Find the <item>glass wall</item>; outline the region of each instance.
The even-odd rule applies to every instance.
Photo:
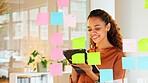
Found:
[[[10,64],[10,58],[12,55],[16,62],[17,61],[23,61],[27,63],[25,63],[27,66],[28,59],[30,55],[33,50],[37,50],[41,53],[46,57],[49,57],[50,48],[52,48],[52,46],[50,46],[50,34],[53,32],[49,29],[53,27],[46,25],[42,25],[38,26],[36,23],[36,18],[38,13],[50,13],[51,11],[52,10],[58,10],[56,11],[52,11],[53,12],[63,12],[66,14],[75,14],[77,19],[76,27],[64,27],[63,25],[57,26],[53,26],[57,28],[54,29],[57,33],[62,31],[63,35],[64,45],[57,47],[62,47],[63,49],[67,49],[72,47],[72,39],[76,38],[81,37],[81,36],[86,37],[86,28],[86,16],[88,9],[87,10],[88,3],[87,5],[88,0],[70,0],[70,6],[69,8],[63,7],[51,6],[52,1],[50,0],[24,0],[14,1],[10,2],[10,1],[7,2],[3,0],[2,2],[2,6],[0,6],[0,54],[0,78],[3,74],[4,75],[8,77],[8,72]],[[5,10],[7,10],[6,12],[2,12],[5,11],[1,9],[6,8]],[[52,5],[56,5],[58,4],[54,4]],[[1,73],[4,72],[6,73]]]

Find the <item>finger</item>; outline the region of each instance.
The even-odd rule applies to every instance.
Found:
[[[72,50],[72,48],[68,48],[68,50]]]
[[[71,61],[72,61],[72,59],[68,59]]]
[[[72,64],[72,65],[72,66],[79,67],[81,66],[74,64]]]

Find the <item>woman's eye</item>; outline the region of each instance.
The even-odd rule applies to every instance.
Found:
[[[88,29],[88,31],[92,31],[92,29]]]
[[[95,30],[100,30],[100,28],[95,28]]]

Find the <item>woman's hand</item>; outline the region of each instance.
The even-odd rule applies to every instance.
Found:
[[[85,72],[92,71],[92,66],[87,64],[72,64],[70,65],[78,67],[84,70]],[[73,61],[71,59],[68,60]]]
[[[92,67],[91,65],[83,64],[70,64],[73,66],[79,67],[85,71],[87,75],[95,81],[98,81],[99,77],[94,73],[93,74]],[[68,60],[73,61],[71,59]],[[88,62],[88,61],[87,60],[87,62]],[[75,71],[75,70],[74,69],[74,71]]]
[[[72,83],[77,83],[78,77],[77,78],[78,73],[72,68],[72,81],[71,79]]]

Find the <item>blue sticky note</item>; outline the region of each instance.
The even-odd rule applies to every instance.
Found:
[[[137,57],[137,61],[138,59],[137,63],[138,61],[138,70],[148,70],[148,57],[144,56],[146,57]]]
[[[136,68],[136,61],[135,57],[122,57],[122,69],[124,69],[135,70]]]
[[[100,82],[113,82],[113,69],[100,69]]]
[[[50,24],[53,25],[63,25],[63,12],[51,12],[50,15]]]

